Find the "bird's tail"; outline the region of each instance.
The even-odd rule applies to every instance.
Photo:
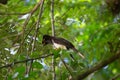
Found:
[[[78,53],[78,55],[84,59],[85,58],[83,54],[79,52],[76,48],[72,48],[74,52]]]

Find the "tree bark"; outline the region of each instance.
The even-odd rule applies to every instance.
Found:
[[[111,63],[120,58],[120,51],[118,51],[115,55],[105,60],[100,62],[94,66],[90,68],[84,72],[77,76],[77,80],[81,80],[85,78],[90,74],[106,66]]]

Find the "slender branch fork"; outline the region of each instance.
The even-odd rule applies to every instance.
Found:
[[[40,22],[43,10],[44,0],[41,0],[41,5],[39,5],[39,12],[38,19],[36,25],[36,29],[34,35],[34,40],[33,38],[31,42],[32,44],[31,54],[34,50],[36,42],[36,38],[37,38],[40,26]],[[31,70],[33,61],[31,61],[29,69],[27,70],[27,74],[29,74]],[[27,55],[28,57],[28,54]],[[27,66],[26,65],[26,67],[27,67]]]
[[[36,39],[39,31],[40,25],[40,20],[41,22],[40,18],[41,20],[43,10],[44,0],[41,0],[41,4],[38,17],[37,24],[36,24],[35,37],[34,35],[35,38],[33,42],[32,51],[31,52],[35,51],[34,50]]]
[[[22,40],[19,48],[18,51],[19,53],[19,51],[22,52],[22,45],[23,45],[26,38],[23,37],[25,37],[25,33],[26,27],[31,17],[39,7],[41,5],[42,1],[43,0],[41,0],[37,3],[39,4],[36,4],[32,10],[28,13],[29,15],[26,19],[23,25],[23,30],[21,34],[22,34],[23,40]]]

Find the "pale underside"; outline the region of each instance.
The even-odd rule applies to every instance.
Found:
[[[55,43],[52,39],[53,44],[53,48],[56,49],[66,49],[66,46],[59,44]]]

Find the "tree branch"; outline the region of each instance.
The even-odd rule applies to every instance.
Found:
[[[118,74],[115,76],[110,80],[117,80],[120,76],[120,74]]]
[[[0,11],[0,15],[24,15],[30,13],[32,15],[39,7],[41,3],[41,0],[34,6],[34,8],[33,9],[27,12],[21,13],[17,12],[13,13],[9,13],[3,12],[5,13],[1,12]]]
[[[5,66],[0,66],[0,69],[4,68],[11,67],[16,64],[23,63],[30,61],[39,59],[48,57],[54,55],[52,54],[47,54],[49,55],[45,55],[34,58],[22,60],[20,61],[12,62],[11,64],[3,65]]]
[[[100,62],[94,66],[90,68],[84,72],[80,74],[77,78],[77,80],[81,80],[88,76],[90,74],[106,66],[111,63],[120,58],[120,49],[115,55],[105,60]]]
[[[54,0],[51,0],[51,20],[52,32],[52,36],[55,36],[55,32],[54,21]]]
[[[52,36],[55,36],[55,32],[54,21],[54,0],[51,0],[51,24],[52,32]],[[52,59],[52,66],[53,76],[53,80],[57,80],[56,79],[55,66],[55,59],[53,54]]]

